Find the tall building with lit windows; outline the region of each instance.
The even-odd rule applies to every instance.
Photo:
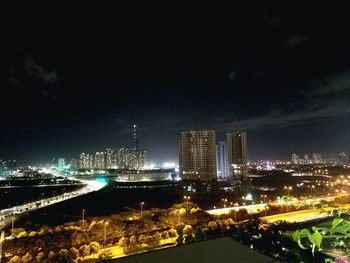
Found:
[[[105,152],[97,152],[95,153],[94,164],[94,168],[97,169],[106,169],[106,160],[105,156],[106,156]]]
[[[299,155],[294,153],[293,152],[291,159],[292,159],[292,163],[295,164],[299,163]]]
[[[227,140],[228,158],[230,177],[234,180],[246,180],[248,175],[247,160],[247,133],[238,130],[227,133]]]
[[[216,147],[216,158],[217,176],[218,180],[225,180],[228,178],[229,174],[228,164],[227,151],[227,143],[224,141],[220,141],[218,145]]]
[[[182,179],[195,180],[207,181],[216,180],[216,135],[215,131],[211,130],[191,130],[182,132],[180,142],[180,174]]]
[[[63,158],[58,158],[58,165],[57,166],[58,170],[62,171],[65,167],[65,159]]]
[[[102,152],[96,152],[95,154],[81,153],[78,164],[79,169],[96,169],[100,170],[105,169],[120,169],[139,170],[144,168],[146,161],[146,150],[139,148],[137,126],[133,125],[133,148],[120,148],[116,149],[108,148]]]
[[[116,163],[115,152],[113,149],[109,148],[107,148],[105,153],[106,161],[106,169],[111,169],[116,167]]]

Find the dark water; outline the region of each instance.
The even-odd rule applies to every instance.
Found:
[[[110,185],[97,192],[94,192],[65,201],[53,205],[30,213],[23,216],[16,224],[17,227],[23,226],[30,227],[35,227],[36,224],[45,224],[51,226],[75,220],[79,220],[81,216],[81,212],[83,208],[86,210],[86,217],[111,215],[126,210],[125,206],[134,209],[140,209],[140,203],[141,201],[145,203],[143,207],[145,209],[153,207],[163,208],[168,207],[175,203],[182,201],[182,194],[180,194],[171,187],[147,188],[119,188],[114,185]]]

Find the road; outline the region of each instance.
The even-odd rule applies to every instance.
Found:
[[[305,222],[308,221],[330,217],[331,216],[327,213],[322,213],[322,211],[326,211],[329,212],[336,208],[330,207],[328,207],[322,210],[320,209],[303,210],[287,213],[280,214],[269,216],[263,217],[261,218],[271,223],[279,221],[285,221],[291,223]],[[346,204],[348,205],[342,205],[337,208],[338,209],[350,209],[350,205]]]
[[[16,220],[18,216],[24,213],[30,212],[38,209],[64,201],[95,191],[99,190],[106,186],[106,183],[101,182],[94,180],[81,180],[77,178],[73,177],[67,177],[68,179],[77,180],[86,186],[84,186],[78,190],[60,195],[54,197],[41,199],[34,202],[30,202],[22,205],[11,207],[13,208],[4,209],[0,211],[0,230],[6,226],[11,223],[12,220]],[[59,174],[54,174],[57,175]],[[58,175],[61,176],[63,175]]]
[[[252,214],[260,212],[264,210],[266,210],[265,209],[267,205],[266,203],[261,203],[263,204],[246,205],[242,206],[236,206],[224,208],[220,208],[216,209],[208,210],[206,212],[212,215],[219,215],[228,214],[232,212],[233,211],[237,211],[241,209],[246,209],[249,214]]]

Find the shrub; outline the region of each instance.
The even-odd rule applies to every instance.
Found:
[[[99,260],[102,261],[108,260],[112,259],[113,253],[112,255],[112,251],[109,249],[105,249],[99,256]]]
[[[69,251],[69,253],[68,251],[70,257],[73,259],[77,259],[79,256],[79,250],[74,247],[72,247]]]
[[[27,263],[32,262],[32,255],[28,252],[21,258],[21,262],[23,263]]]
[[[86,245],[84,245],[80,247],[79,250],[81,256],[89,256],[90,254],[90,246]]]
[[[25,231],[20,232],[16,237],[19,238],[28,236],[27,232]]]
[[[43,252],[39,252],[36,257],[35,260],[35,262],[39,263],[43,261],[45,257],[45,254]]]
[[[118,244],[120,247],[125,247],[127,244],[127,239],[124,237],[123,237],[119,239]]]
[[[14,256],[10,259],[9,263],[19,263],[21,259],[19,256],[16,255]]]
[[[169,231],[168,229],[168,234],[170,238],[177,238],[178,236],[177,230],[173,228],[172,227]]]
[[[99,252],[100,248],[100,244],[97,242],[92,242],[89,244],[90,248],[90,253],[94,254]]]
[[[212,221],[208,223],[208,226],[211,231],[213,231],[217,229],[218,227],[216,222],[214,221]]]
[[[37,232],[36,231],[32,231],[29,233],[29,237],[33,237],[37,235]]]
[[[48,255],[48,259],[51,260],[56,256],[55,252],[54,251],[50,251]]]

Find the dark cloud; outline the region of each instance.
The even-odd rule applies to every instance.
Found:
[[[231,71],[228,75],[228,77],[230,81],[234,81],[236,79],[238,72],[238,70],[235,70]]]
[[[43,68],[44,67],[34,61],[28,53],[24,62],[24,68],[27,73],[37,78],[42,80],[47,83],[52,84],[56,83],[58,81],[58,77],[56,72],[54,71],[48,71]]]
[[[287,111],[283,109],[273,110],[266,114],[254,117],[233,121],[227,124],[228,127],[239,127],[247,129],[254,129],[264,127],[278,128],[296,125],[308,122],[317,121],[321,119],[333,118],[339,116],[350,115],[350,72],[346,71],[338,74],[334,74],[317,81],[315,80],[311,81],[312,84],[306,85],[310,88],[308,89],[300,91],[304,98],[298,98],[297,102],[290,101],[293,111]],[[291,108],[286,105],[285,104],[286,108]],[[341,91],[346,93],[338,93]]]
[[[294,47],[303,43],[307,41],[308,41],[308,39],[307,37],[302,35],[295,34],[291,36],[285,41],[285,46],[290,48],[293,47]]]
[[[322,95],[330,95],[335,94],[343,96],[345,91],[346,92],[350,93],[350,71],[340,72],[342,73],[333,74],[328,77],[317,80],[310,81],[310,89],[309,89],[304,92],[310,96]]]

